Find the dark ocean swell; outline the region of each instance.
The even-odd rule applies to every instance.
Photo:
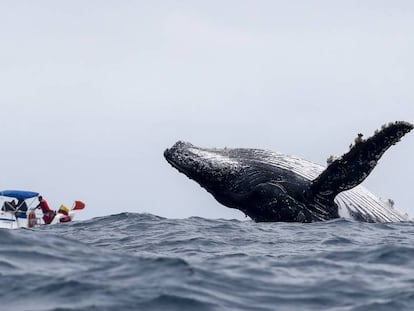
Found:
[[[372,224],[338,220],[313,224],[257,223],[249,221],[203,219],[194,217],[187,219],[168,219],[146,214],[125,213],[69,224],[55,225],[33,230],[0,230],[0,280],[0,310],[260,310],[412,310],[414,303],[414,223]]]

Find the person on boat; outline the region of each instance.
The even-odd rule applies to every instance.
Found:
[[[16,207],[16,203],[14,199],[13,200],[9,202],[7,201],[4,202],[2,209],[4,211],[15,211]]]
[[[56,212],[50,209],[50,208],[46,200],[41,196],[38,197],[39,203],[35,209],[40,208],[42,208],[41,209],[43,213],[43,219],[45,224],[50,224],[55,216],[56,214]]]
[[[20,199],[19,198],[17,203],[16,210],[16,214],[15,212],[16,217],[22,218],[26,218],[26,214],[28,209],[28,207],[25,201],[26,200]]]
[[[64,222],[70,222],[71,220],[71,218],[69,214],[69,208],[63,205],[61,205],[58,211],[58,214],[61,214],[61,216],[59,220],[61,223]]]
[[[17,210],[24,211],[22,212],[27,212],[28,208],[28,207],[24,199],[19,199],[17,203]]]

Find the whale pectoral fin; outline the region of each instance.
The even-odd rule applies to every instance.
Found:
[[[362,140],[362,135],[359,134],[353,147],[345,154],[331,163],[312,183],[309,190],[311,195],[316,196],[320,196],[333,199],[339,193],[351,189],[361,183],[370,173],[374,168],[379,160],[386,150],[396,143],[407,133],[413,129],[413,125],[407,122],[401,122],[397,121],[386,126],[366,140]]]

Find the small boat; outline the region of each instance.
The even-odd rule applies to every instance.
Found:
[[[12,190],[6,190],[4,191],[0,191],[0,228],[14,229],[21,228],[31,228],[45,225],[41,215],[41,211],[36,209],[37,203],[38,203],[36,199],[39,197],[39,193],[30,191]],[[75,215],[77,210],[82,210],[86,205],[81,201],[75,201],[71,209],[63,205],[61,205],[57,212],[55,210],[55,214],[50,224],[64,223],[72,221]]]

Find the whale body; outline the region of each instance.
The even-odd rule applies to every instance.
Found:
[[[188,143],[179,141],[172,148],[165,150],[164,155],[167,161],[182,173],[199,184],[214,196],[217,201],[226,206],[240,210],[255,221],[311,222],[328,220],[342,217],[365,222],[392,222],[409,220],[407,215],[403,215],[391,206],[390,202],[379,199],[359,184],[364,180],[374,168],[385,151],[400,140],[404,135],[413,129],[413,125],[407,122],[397,121],[384,126],[371,137],[365,140],[359,135],[347,153],[337,159],[329,158],[329,165],[325,167],[297,157],[267,150],[239,148],[201,148]]]

